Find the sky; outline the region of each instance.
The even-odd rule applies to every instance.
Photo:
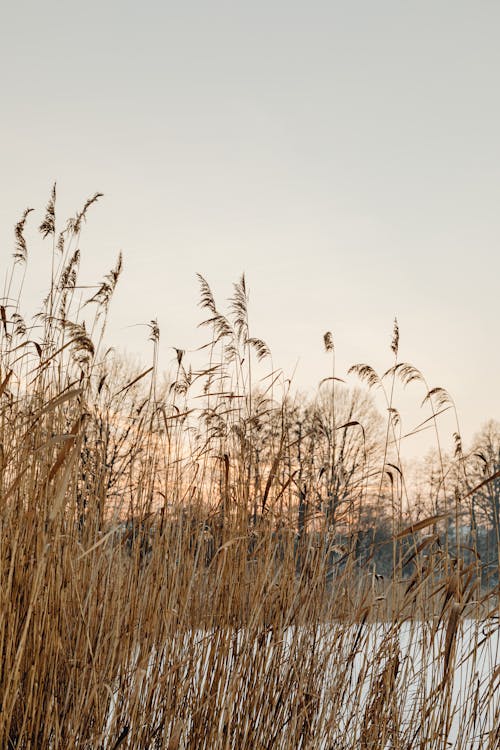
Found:
[[[341,378],[352,363],[367,362],[382,372],[392,364],[390,346],[394,315],[401,331],[400,357],[422,369],[430,386],[445,386],[456,401],[465,442],[489,418],[500,418],[499,280],[500,213],[498,207],[500,175],[500,4],[495,0],[399,0],[199,2],[89,0],[85,3],[19,1],[2,6],[0,21],[0,269],[4,277],[13,249],[13,226],[27,205],[43,212],[53,181],[57,181],[59,218],[71,216],[95,190],[105,194],[91,212],[82,237],[82,280],[98,281],[114,264],[119,249],[124,253],[124,271],[113,303],[108,340],[145,361],[152,354],[145,323],[157,317],[161,330],[161,364],[168,370],[175,358],[174,348],[195,349],[204,339],[196,273],[206,276],[222,309],[242,271],[250,288],[251,333],[268,341],[275,366],[292,376],[298,389],[314,389],[331,367],[321,344],[325,330],[332,330]],[[48,250],[30,229],[30,269],[25,290],[25,308],[39,303],[49,273]],[[425,392],[416,387],[403,398],[408,428],[428,415],[418,409]]]

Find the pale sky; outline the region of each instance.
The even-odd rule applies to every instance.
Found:
[[[27,205],[43,210],[54,179],[58,184],[60,219],[74,213],[95,190],[106,195],[91,212],[82,240],[82,280],[99,280],[123,249],[125,268],[112,308],[110,340],[133,353],[149,356],[146,328],[130,326],[158,317],[162,335],[162,362],[166,369],[174,357],[173,346],[189,349],[200,344],[197,271],[210,280],[221,306],[243,270],[250,288],[252,329],[271,346],[275,365],[294,375],[297,388],[314,388],[330,371],[321,340],[326,329],[334,333],[340,377],[355,362],[368,362],[382,371],[391,365],[390,343],[394,314],[401,328],[401,357],[422,368],[431,386],[445,386],[456,400],[466,441],[488,418],[500,418],[499,281],[500,212],[498,207],[500,176],[500,3],[496,0],[383,0],[227,2],[29,1],[4,4],[0,19],[1,118],[0,165],[0,255],[2,280],[13,249],[13,226]],[[40,298],[50,268],[43,247],[34,234],[26,305]],[[409,401],[418,405],[424,393],[414,388]]]

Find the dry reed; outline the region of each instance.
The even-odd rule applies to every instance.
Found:
[[[122,268],[121,258],[82,307],[76,298],[80,233],[88,210],[101,195],[95,194],[57,236],[55,187],[39,230],[52,251],[50,289],[33,323],[24,322],[14,288],[29,259],[24,232],[30,209],[16,226],[15,267],[7,282],[1,310],[0,417],[0,748],[72,748],[265,749],[499,748],[498,587],[484,578],[478,553],[465,555],[442,531],[463,517],[466,492],[440,503],[439,511],[417,519],[406,502],[393,400],[394,380],[425,382],[415,367],[397,361],[399,330],[396,322],[391,346],[396,362],[383,378],[366,364],[353,369],[372,387],[382,388],[389,377],[387,433],[366,400],[350,398],[333,371],[324,383],[331,390],[306,408],[294,403],[278,372],[261,370],[270,359],[266,343],[250,334],[245,277],[235,285],[227,316],[219,312],[208,283],[200,277],[205,324],[212,333],[206,368],[190,370],[180,349],[173,381],[162,384],[158,371],[159,328],[152,320],[153,364],[136,371],[103,352],[102,341],[112,295]],[[383,506],[389,520],[388,569],[382,576],[374,561],[379,550],[375,537],[361,555],[366,513],[382,514]],[[448,398],[443,389],[426,389],[433,424]],[[326,351],[334,357],[333,337],[324,337]]]

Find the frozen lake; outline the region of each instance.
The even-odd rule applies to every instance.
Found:
[[[148,656],[138,653],[137,666],[116,683],[104,747],[110,748],[128,714],[123,695],[140,692],[139,702],[156,707],[159,721],[166,729],[167,745],[172,750],[186,748],[229,748],[236,750],[253,747],[274,749],[311,748],[326,750],[356,748],[452,748],[456,750],[498,750],[500,743],[500,652],[498,617],[487,621],[463,620],[455,630],[451,622],[361,625],[324,624],[316,628],[296,627],[279,632],[223,629],[175,634],[160,653]]]

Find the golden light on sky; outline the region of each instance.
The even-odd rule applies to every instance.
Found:
[[[500,321],[498,299],[500,216],[498,211],[500,106],[497,94],[500,74],[500,4],[487,0],[304,2],[86,2],[13,2],[3,10],[0,50],[2,77],[0,241],[2,271],[6,270],[13,247],[13,226],[27,205],[43,209],[53,182],[58,181],[60,218],[73,213],[97,189],[106,195],[91,213],[82,238],[83,273],[90,281],[100,279],[123,249],[125,269],[113,306],[108,338],[133,353],[149,356],[146,327],[132,327],[157,317],[161,328],[161,359],[166,368],[176,361],[173,346],[191,350],[203,342],[196,271],[208,278],[222,307],[243,270],[251,291],[252,327],[272,349],[274,364],[294,376],[298,388],[313,388],[329,372],[321,341],[325,330],[333,330],[340,377],[355,362],[368,362],[381,371],[392,365],[390,342],[394,315],[401,327],[401,357],[422,368],[431,386],[445,385],[457,402],[466,439],[487,419],[500,417],[498,330]],[[39,279],[50,267],[37,239],[33,239],[25,297],[34,307],[45,287]],[[425,394],[415,390],[408,401],[418,405]],[[419,421],[419,412],[409,405],[412,421]]]

